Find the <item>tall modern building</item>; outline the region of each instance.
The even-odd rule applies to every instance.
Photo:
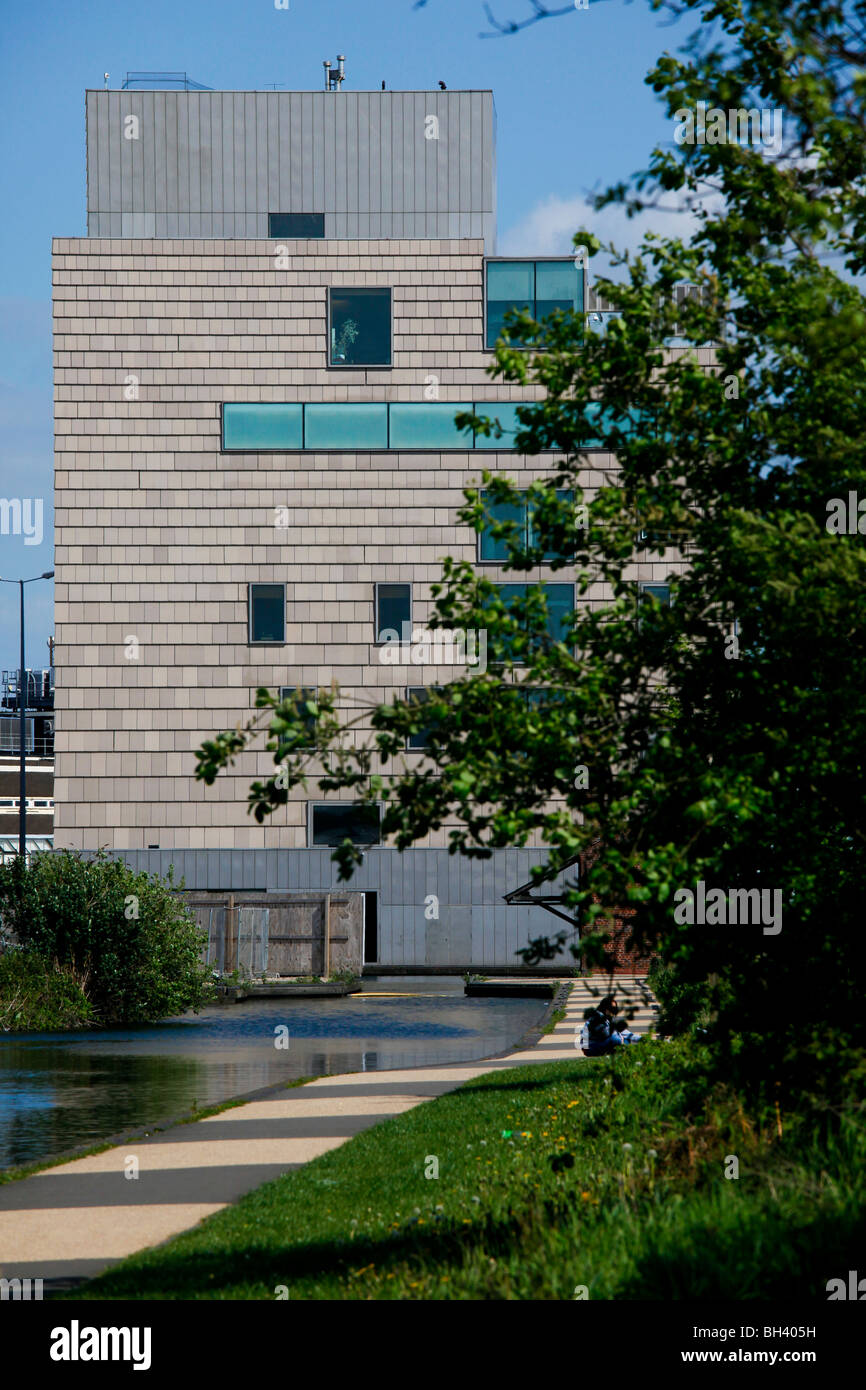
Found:
[[[494,382],[485,372],[507,308],[526,304],[539,316],[558,306],[586,311],[584,275],[571,258],[500,259],[496,255],[495,112],[490,91],[356,92],[336,89],[300,92],[129,89],[87,92],[87,237],[55,239],[53,250],[56,444],[56,846],[115,851],[136,867],[164,873],[171,862],[196,892],[332,888],[337,882],[331,847],[349,833],[367,845],[364,865],[349,885],[367,895],[366,960],[384,967],[482,968],[517,964],[516,949],[552,926],[543,909],[503,902],[544,858],[543,849],[501,850],[482,863],[447,854],[447,830],[402,854],[380,842],[379,828],[342,797],[297,794],[261,827],[246,813],[249,783],[275,772],[264,747],[245,755],[211,789],[194,780],[195,752],[205,738],[250,716],[258,686],[318,689],[337,679],[347,717],[405,690],[454,679],[454,667],[383,660],[383,637],[424,630],[444,555],[472,562],[506,583],[500,547],[457,522],[464,492],[487,466],[525,485],[555,471],[556,456],[524,457],[511,448],[516,406],[540,393]],[[547,582],[553,623],[575,605],[574,571],[541,567],[524,581]],[[500,439],[457,433],[454,412],[475,406],[502,422]],[[659,560],[635,567],[636,582],[664,584],[669,567]],[[613,460],[590,452],[584,485],[598,486]]]

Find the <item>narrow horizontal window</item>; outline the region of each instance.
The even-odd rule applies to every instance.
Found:
[[[324,803],[312,804],[310,815],[310,841],[313,846],[338,846],[348,839],[354,844],[365,845],[376,845],[381,843],[381,815],[379,806],[362,803]]]
[[[407,403],[391,404],[390,409],[390,449],[471,449],[473,445],[473,434],[471,430],[458,431],[454,419],[459,412],[472,413],[472,403],[450,403],[425,405]]]
[[[325,219],[323,213],[269,213],[268,218],[269,227],[268,234],[270,238],[303,239],[322,239],[325,235]]]
[[[460,452],[482,449],[515,450],[515,434],[521,427],[516,414],[520,404],[532,407],[535,402],[454,402],[430,404],[415,402],[376,402],[292,403],[224,403],[222,407],[222,448],[224,452],[292,452],[311,451],[370,452],[434,450]],[[459,431],[454,420],[463,412],[498,421],[503,432],[500,438],[484,436],[469,429]],[[587,412],[592,422],[592,402]],[[544,452],[563,452],[545,448]]]
[[[285,604],[286,600],[285,585],[256,583],[249,585],[249,643],[284,643],[286,626],[285,621]]]
[[[223,406],[223,448],[227,450],[296,450],[303,448],[303,404],[237,404],[231,403]]]
[[[522,427],[517,415],[520,405],[533,403],[515,403],[482,402],[476,405],[475,412],[479,417],[490,419],[492,423],[498,422],[502,434],[497,438],[494,427],[489,435],[477,433],[475,439],[475,447],[481,449],[496,449],[509,452],[515,448],[514,438],[518,430]]]
[[[388,449],[388,421],[387,404],[312,404],[305,407],[304,438],[306,450],[324,449]]]

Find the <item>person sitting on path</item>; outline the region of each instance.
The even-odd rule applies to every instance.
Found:
[[[608,995],[601,999],[597,1008],[588,1015],[584,1027],[584,1037],[582,1041],[582,1049],[586,1055],[595,1056],[612,1052],[617,1047],[623,1044],[622,1038],[611,1022],[616,1017],[616,1000],[614,995]]]

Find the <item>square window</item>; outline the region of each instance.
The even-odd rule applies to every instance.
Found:
[[[542,584],[509,583],[497,585],[500,598],[508,609],[512,600],[524,598],[530,589],[538,587],[542,588],[546,597],[547,611],[547,631],[553,642],[567,642],[571,631],[571,620],[574,610],[574,584]],[[513,660],[517,664],[523,664],[523,658],[516,658],[509,649],[510,643],[508,639],[504,639],[494,660]]]
[[[284,584],[249,584],[249,643],[285,643],[285,621],[286,589]]]
[[[392,584],[388,583],[376,583],[375,588],[375,643],[401,641],[406,642],[411,641],[411,585],[407,583]]]
[[[374,288],[354,289],[332,288],[329,293],[329,364],[333,367],[364,366],[391,366],[391,288]]]
[[[273,238],[300,239],[321,239],[325,236],[324,213],[268,213],[268,237]]]
[[[375,845],[381,843],[381,814],[378,806],[361,803],[325,803],[310,805],[310,845],[338,847],[347,838],[357,845]]]

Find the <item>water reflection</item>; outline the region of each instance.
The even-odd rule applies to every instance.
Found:
[[[543,1000],[465,999],[460,981],[426,980],[422,982],[365,980],[365,993],[381,990],[423,991],[420,997],[269,1000],[219,1007],[152,1026],[83,1033],[6,1035],[0,1042],[0,1168],[26,1163],[138,1126],[145,1126],[258,1088],[299,1077],[473,1060],[507,1049],[540,1018],[546,1006]],[[288,1028],[288,1049],[274,1046],[281,1030]]]

